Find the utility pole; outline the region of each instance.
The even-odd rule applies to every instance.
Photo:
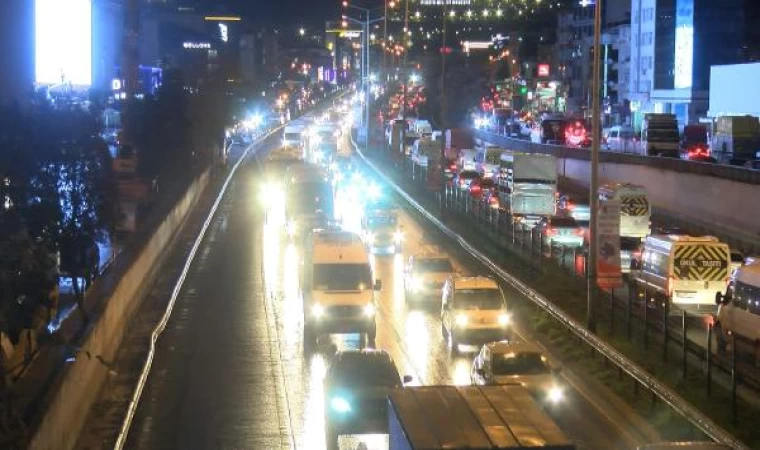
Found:
[[[593,62],[592,103],[592,134],[591,170],[590,191],[589,195],[590,203],[590,241],[587,265],[587,327],[592,333],[596,333],[595,295],[597,283],[598,237],[598,186],[599,182],[598,175],[600,144],[600,72],[601,58],[600,52],[602,8],[602,0],[596,0],[594,22]]]
[[[123,105],[122,114],[122,126],[123,132],[127,141],[131,141],[132,137],[132,125],[130,122],[129,110],[137,92],[139,80],[139,45],[140,23],[140,0],[127,0],[126,6],[124,28],[124,34],[122,52],[122,65],[121,72],[124,82],[124,90],[126,97]]]

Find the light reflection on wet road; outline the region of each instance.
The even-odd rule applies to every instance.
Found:
[[[259,194],[258,163],[247,163],[230,188],[210,235],[202,247],[202,258],[191,271],[176,311],[159,346],[155,363],[128,441],[128,448],[219,448],[320,450],[324,448],[322,383],[329,357],[336,349],[358,347],[358,335],[334,337],[320,344],[320,352],[305,360],[302,348],[302,306],[298,280],[304,250],[285,236],[279,212],[264,213]],[[431,248],[420,225],[400,210],[400,220],[405,232],[404,254],[372,257],[376,277],[384,282],[378,305],[377,347],[387,350],[396,361],[402,375],[413,375],[415,384],[468,384],[472,354],[452,358],[441,336],[437,307],[409,310],[404,302],[403,271],[405,257]],[[579,395],[569,394],[570,407],[565,410],[558,423],[583,448],[614,449],[623,439],[605,417]],[[344,204],[343,214],[354,215],[358,208]],[[452,261],[460,273],[470,272],[456,260]],[[355,224],[357,217],[347,218]]]

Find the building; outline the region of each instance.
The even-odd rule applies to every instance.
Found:
[[[590,7],[583,7],[579,6],[559,14],[558,18],[557,39],[559,70],[559,77],[566,90],[566,109],[569,114],[576,115],[584,115],[588,108],[591,92],[590,87],[592,60],[590,50],[593,46],[594,22],[594,9]]]
[[[707,115],[710,66],[742,62],[745,38],[744,31],[744,1],[739,0],[632,0],[630,94],[634,126],[638,128],[644,113],[649,112],[674,113],[682,125],[695,122]]]

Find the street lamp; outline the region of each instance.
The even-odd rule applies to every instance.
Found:
[[[303,27],[299,29],[299,34],[300,36],[304,36],[305,34],[305,30]]]

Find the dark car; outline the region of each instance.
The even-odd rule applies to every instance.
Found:
[[[366,349],[362,350],[346,350],[337,352],[325,376],[324,383],[325,431],[327,450],[338,450],[338,436],[349,434],[388,434],[387,411],[387,394],[391,389],[402,387],[413,379],[409,376],[400,377],[394,362],[388,353],[382,350]]]
[[[479,172],[472,170],[463,170],[455,176],[454,182],[455,186],[462,190],[468,190],[471,184],[474,180],[478,180],[481,176]]]
[[[471,182],[469,186],[469,190],[471,197],[478,200],[483,199],[487,196],[491,196],[493,194],[497,194],[497,185],[492,179],[488,178],[476,178]]]

